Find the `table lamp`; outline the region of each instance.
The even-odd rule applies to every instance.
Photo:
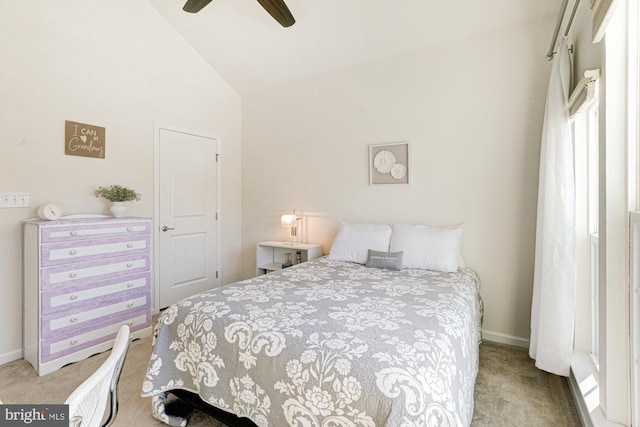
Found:
[[[281,216],[281,223],[282,227],[286,227],[290,228],[290,240],[287,244],[293,245],[299,243],[298,230],[298,221],[302,218],[295,214],[295,208],[292,214],[286,214]]]

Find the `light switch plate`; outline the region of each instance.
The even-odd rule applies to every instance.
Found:
[[[0,193],[0,208],[21,208],[30,207],[30,193]]]

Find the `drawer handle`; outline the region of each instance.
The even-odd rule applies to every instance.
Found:
[[[133,266],[133,264],[132,263],[128,263],[126,264],[127,268],[129,268]]]
[[[70,234],[70,235],[75,236],[79,233],[78,232],[74,230],[75,231],[71,231]]]
[[[72,272],[68,275],[72,278],[73,278],[77,277],[78,273],[76,272]]]
[[[78,296],[79,295],[74,294],[70,296],[70,299],[73,300],[77,300]]]
[[[133,246],[133,244],[131,243],[129,243],[125,246],[128,248],[132,248]]]
[[[125,229],[129,232],[132,232],[134,230],[133,227],[127,227],[127,229]]]
[[[76,345],[78,342],[78,340],[74,339],[70,341],[71,346],[72,345]]]
[[[71,317],[70,320],[71,323],[74,323],[78,321],[78,318],[76,317]]]
[[[127,305],[128,308],[133,307],[134,303],[133,305],[133,302],[129,302]]]
[[[127,288],[131,288],[135,285],[134,284],[130,282],[130,283],[127,284]]]
[[[72,255],[76,255],[78,253],[77,250],[73,249],[69,251],[69,254]]]

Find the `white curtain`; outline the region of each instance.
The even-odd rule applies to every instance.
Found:
[[[559,375],[568,376],[573,345],[575,300],[575,203],[573,152],[568,104],[568,94],[571,66],[566,40],[563,39],[553,62],[547,97],[542,137],[540,162],[534,280],[531,320],[530,355],[536,362],[537,368]]]

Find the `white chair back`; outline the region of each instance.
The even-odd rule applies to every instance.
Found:
[[[114,421],[118,408],[117,388],[119,379],[130,342],[130,328],[126,325],[122,325],[118,331],[111,354],[98,370],[77,387],[65,402],[69,407],[70,427],[89,427],[108,426]],[[109,415],[104,423],[102,423],[107,405],[111,401]]]

